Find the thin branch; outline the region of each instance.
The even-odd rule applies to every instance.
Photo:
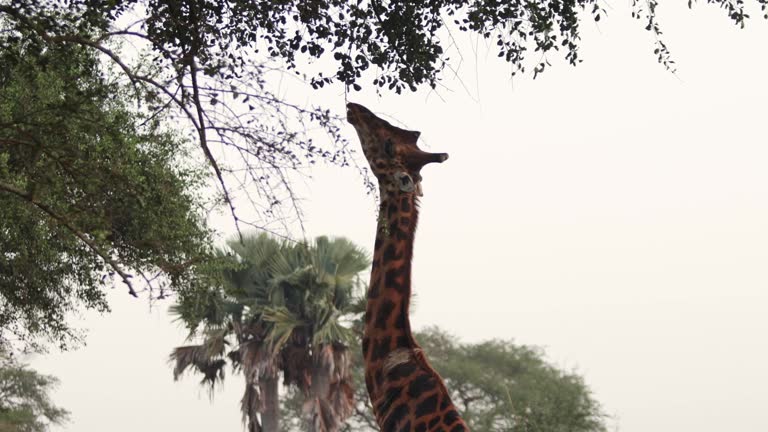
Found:
[[[307,152],[307,158],[320,157],[336,163],[337,153],[327,152],[313,145],[310,139],[306,142],[292,133],[276,137],[269,127],[255,128],[249,125],[262,119],[255,113],[239,114],[233,107],[222,103],[223,113],[205,106],[213,91],[242,98],[243,105],[249,100],[272,118],[286,115],[285,109],[300,118],[308,115],[329,133],[332,139],[339,140],[338,134],[327,125],[335,119],[324,112],[287,102],[266,91],[261,92],[255,89],[264,87],[260,77],[264,69],[259,67],[252,72],[258,77],[255,82],[236,78],[231,81],[204,77],[195,58],[196,50],[193,45],[182,59],[161,47],[154,46],[171,62],[175,73],[168,81],[132,63],[118,52],[107,47],[111,38],[135,38],[151,42],[148,35],[135,28],[136,22],[122,29],[115,29],[91,37],[79,34],[57,33],[42,26],[38,22],[10,6],[0,6],[0,15],[8,15],[48,44],[78,44],[103,54],[105,62],[113,62],[131,83],[139,96],[141,90],[159,93],[164,100],[158,103],[159,110],[150,113],[145,121],[149,122],[160,112],[171,106],[177,106],[180,114],[173,117],[186,119],[196,130],[200,147],[213,169],[235,224],[238,235],[242,238],[241,225],[247,222],[238,217],[234,202],[237,197],[237,187],[227,183],[232,172],[219,164],[209,146],[218,144],[238,150],[248,170],[267,170],[275,179],[258,186],[273,207],[287,199],[298,216],[304,233],[303,217],[300,210],[300,200],[291,186],[285,170],[296,170],[298,157],[289,149],[292,144]],[[348,149],[343,148],[340,164],[347,164]],[[240,139],[248,140],[253,146],[235,144]],[[279,126],[287,130],[289,121],[281,119]],[[278,188],[286,190],[288,196],[279,198]],[[249,224],[255,228],[268,231],[267,227]],[[272,208],[267,208],[267,217],[271,217]],[[249,155],[257,159],[259,163],[249,160]],[[212,128],[219,137],[209,134]],[[249,172],[251,179],[256,180],[253,172]],[[245,87],[241,91],[233,85]],[[250,110],[256,109],[249,105]]]
[[[218,179],[223,191],[225,200],[227,203],[235,223],[235,227],[241,241],[244,240],[240,229],[238,217],[235,212],[235,208],[226,185],[221,171],[217,163],[208,146],[204,118],[205,114],[201,103],[197,78],[198,69],[194,57],[190,61],[190,74],[192,83],[193,97],[193,102],[197,111],[198,120],[197,129],[200,140],[200,144]]]
[[[206,131],[204,120],[204,111],[201,104],[197,81],[197,67],[195,61],[191,60],[191,75],[193,91],[193,100],[197,113],[197,119],[179,99],[165,87],[151,78],[135,74],[122,60],[119,56],[109,49],[94,41],[75,35],[51,36],[41,30],[32,27],[43,39],[49,42],[71,42],[89,46],[105,54],[122,69],[134,85],[140,81],[150,84],[167,95],[179,108],[183,110],[198,132],[201,147],[207,159],[213,168],[224,194],[225,199],[235,222],[235,226],[241,239],[242,235],[239,225],[239,219],[236,214],[234,205],[220,169],[207,144]]]
[[[0,12],[6,13],[21,22],[37,34],[44,40],[52,43],[69,42],[78,44],[88,46],[101,52],[106,55],[121,68],[132,83],[141,82],[149,84],[158,89],[168,96],[179,108],[183,110],[195,127],[199,128],[195,117],[178,98],[163,85],[149,77],[136,74],[122,60],[116,53],[97,42],[83,37],[79,35],[68,35],[52,36],[38,26],[33,22],[9,6],[0,6]]]
[[[0,137],[0,145],[20,145],[31,146],[35,146],[35,144],[31,142],[27,141],[20,140],[12,138],[4,138]]]
[[[137,292],[135,291],[131,282],[132,275],[128,274],[122,270],[118,262],[113,259],[92,240],[87,237],[85,233],[76,228],[70,221],[57,213],[47,205],[39,201],[23,190],[11,185],[0,182],[0,189],[15,195],[37,207],[63,226],[90,248],[93,252],[110,265],[115,272],[121,277],[124,283],[128,286],[129,292],[132,296],[137,297]]]

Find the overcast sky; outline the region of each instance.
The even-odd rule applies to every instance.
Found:
[[[370,87],[348,97],[400,125],[422,131],[422,148],[451,154],[446,164],[425,167],[420,224],[416,239],[413,280],[418,302],[412,318],[415,328],[436,324],[467,342],[500,337],[543,347],[552,363],[581,373],[608,414],[611,430],[629,431],[765,432],[768,428],[768,342],[768,149],[766,107],[768,100],[768,23],[756,18],[739,31],[718,8],[699,4],[692,13],[680,2],[667,2],[657,10],[679,70],[675,77],[656,63],[650,34],[629,17],[628,2],[617,2],[600,24],[583,26],[582,64],[575,69],[559,61],[535,81],[527,77],[509,78],[509,66],[497,60],[495,51],[464,37],[459,81],[447,79],[441,92],[377,96]],[[54,401],[72,411],[72,422],[61,430],[83,432],[184,430],[190,432],[241,430],[238,405],[243,380],[237,376],[210,402],[194,376],[175,384],[166,359],[171,348],[183,342],[185,332],[169,318],[164,305],[152,310],[120,289],[109,294],[115,312],[105,317],[87,313],[78,324],[89,330],[88,346],[78,351],[32,358],[32,366],[62,379]],[[375,227],[375,207],[354,170],[318,169],[304,187],[307,233],[346,236],[371,250]],[[343,114],[343,90],[339,88],[290,95],[308,103],[325,104]],[[221,232],[232,232],[228,219],[215,220]],[[358,146],[353,128],[346,125],[346,135]]]

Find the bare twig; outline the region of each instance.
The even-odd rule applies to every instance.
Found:
[[[200,143],[206,157],[214,170],[222,189],[224,196],[234,220],[236,229],[241,243],[243,238],[239,225],[239,219],[235,212],[235,208],[225,182],[220,168],[208,146],[204,116],[204,110],[201,104],[197,78],[198,70],[194,57],[190,61],[190,74],[192,83],[193,97],[193,103],[197,111],[198,120],[197,127]]]
[[[300,200],[288,177],[288,171],[295,171],[312,164],[317,158],[343,167],[355,162],[346,146],[332,150],[314,144],[307,134],[310,130],[303,119],[308,119],[325,130],[332,141],[343,141],[334,123],[340,120],[328,112],[291,103],[265,89],[264,74],[274,70],[268,65],[259,64],[245,67],[244,74],[227,79],[203,76],[196,56],[197,48],[191,45],[183,54],[172,53],[154,43],[153,48],[169,62],[161,77],[128,61],[121,53],[108,47],[111,38],[131,38],[153,42],[147,34],[135,28],[136,22],[121,29],[110,30],[92,37],[80,34],[60,34],[41,26],[33,19],[10,6],[0,6],[0,15],[8,15],[48,44],[75,44],[90,48],[104,56],[105,61],[113,63],[136,90],[138,101],[144,98],[140,91],[157,93],[161,99],[153,102],[145,122],[150,122],[166,109],[178,108],[180,115],[170,113],[167,118],[182,118],[195,128],[197,144],[212,168],[238,233],[242,238],[241,225],[247,221],[240,218],[235,206],[236,195],[239,190],[245,191],[247,198],[257,211],[254,222],[247,225],[266,231],[271,231],[260,221],[284,217],[283,206],[298,217],[302,233],[304,229]],[[215,158],[213,145],[236,150],[246,168],[243,176],[234,180],[240,182],[240,189],[233,187],[229,176],[242,171],[221,166],[221,156]],[[245,188],[254,183],[259,196],[251,196]],[[229,104],[218,98],[224,94],[236,103]],[[296,121],[299,132],[290,131]],[[287,230],[292,221],[283,226]],[[211,129],[219,136],[212,136]]]

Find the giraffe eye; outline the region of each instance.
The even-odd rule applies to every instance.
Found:
[[[395,172],[395,178],[398,184],[399,190],[406,192],[413,192],[415,187],[413,180],[410,175],[404,172]]]
[[[394,153],[394,146],[393,142],[391,138],[390,138],[385,141],[384,146],[384,150],[387,155],[391,158],[394,158],[395,154]]]

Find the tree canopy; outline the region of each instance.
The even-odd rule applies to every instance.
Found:
[[[76,44],[47,46],[34,34],[13,43],[7,32],[0,36],[5,45],[0,52],[0,190],[0,343],[14,341],[26,347],[38,346],[38,342],[54,342],[63,348],[78,340],[79,332],[68,325],[69,314],[83,309],[108,310],[103,289],[116,281],[123,282],[132,294],[150,286],[160,298],[168,288],[181,289],[193,283],[195,264],[208,254],[209,231],[205,227],[200,190],[203,180],[199,165],[187,159],[187,142],[161,124],[160,120],[131,109],[126,92],[130,91],[113,79],[92,51]]]
[[[573,372],[559,369],[548,363],[542,350],[534,347],[516,345],[506,340],[493,340],[472,344],[458,342],[455,337],[436,328],[429,328],[417,336],[437,370],[446,377],[453,401],[458,406],[473,431],[488,432],[507,430],[568,431],[601,431],[605,429],[601,409],[582,377]]]
[[[47,45],[78,45],[97,53],[115,66],[137,91],[135,99],[152,112],[171,112],[195,133],[200,155],[207,161],[237,227],[248,224],[264,228],[284,214],[285,206],[294,215],[301,212],[288,174],[321,160],[344,167],[352,163],[351,151],[339,133],[338,118],[327,106],[295,103],[282,96],[273,84],[290,76],[316,88],[337,82],[359,91],[364,85],[398,93],[424,86],[435,87],[462,54],[455,50],[457,34],[466,32],[493,42],[500,60],[510,63],[514,72],[542,73],[550,63],[549,57],[561,56],[571,64],[578,64],[582,25],[606,18],[607,12],[598,0],[561,1],[429,0],[422,1],[268,0],[190,0],[167,2],[143,0],[15,0],[0,6],[0,14],[14,31],[6,40],[18,40],[23,32],[34,33]],[[640,21],[638,31],[644,28],[655,36],[649,48],[663,65],[674,70],[674,62],[664,42],[657,14],[659,1],[632,1],[631,14]],[[768,0],[709,0],[705,3],[722,8],[730,21],[741,26],[758,10],[767,18]],[[236,198],[250,200],[258,216],[247,220],[237,215]],[[327,132],[330,140],[318,142],[309,131],[315,127]],[[237,156],[237,163],[222,164],[221,152]],[[129,44],[144,54],[140,56],[119,47]],[[242,187],[259,192],[235,196]]]
[[[184,292],[172,311],[196,334],[202,335],[202,344],[174,348],[171,357],[175,364],[174,377],[178,378],[186,370],[194,370],[203,376],[202,382],[211,388],[224,378],[224,368],[228,362],[244,375],[246,385],[241,407],[249,432],[272,432],[280,430],[278,376],[301,396],[303,404],[302,417],[314,432],[334,432],[350,414],[353,405],[348,344],[355,344],[354,335],[348,324],[361,309],[359,301],[362,286],[359,273],[369,268],[370,262],[365,252],[346,239],[321,237],[310,243],[281,242],[263,233],[230,241],[227,250],[219,253],[231,257],[230,265],[218,269],[211,279],[212,284],[196,292]]]
[[[454,31],[471,32],[495,42],[499,57],[513,65],[515,71],[525,72],[527,57],[532,53],[560,52],[572,65],[579,61],[580,26],[586,21],[601,21],[608,13],[598,0],[563,1],[559,0],[522,1],[428,0],[416,2],[399,0],[350,2],[342,0],[297,1],[189,0],[180,2],[60,0],[47,3],[44,8],[69,8],[71,14],[96,27],[105,29],[138,4],[146,11],[141,27],[159,57],[176,60],[196,56],[205,75],[238,76],[248,59],[246,54],[261,54],[280,59],[290,69],[304,70],[309,60],[329,57],[331,66],[310,77],[313,85],[320,86],[336,80],[359,88],[362,73],[374,66],[378,71],[371,83],[397,91],[425,84],[434,87],[447,64]],[[750,16],[747,3],[751,3],[768,18],[766,0],[743,1],[707,0],[708,4],[718,5],[735,24],[742,26]],[[632,15],[657,36],[663,35],[657,17],[658,1],[632,0]],[[666,64],[665,47],[662,42],[653,49],[661,62]],[[534,73],[541,72],[546,65],[546,59],[534,61]],[[24,4],[25,11],[33,9],[22,0],[16,0],[15,4]],[[691,9],[695,2],[691,0],[687,3]]]
[[[0,3],[0,56],[3,64],[0,103],[0,230],[4,255],[0,259],[0,327],[5,335],[46,334],[53,340],[68,342],[77,337],[62,318],[80,305],[105,311],[107,307],[100,290],[114,274],[134,291],[131,280],[155,281],[159,269],[177,289],[190,281],[188,272],[203,249],[207,232],[201,225],[193,189],[203,180],[216,185],[238,231],[244,224],[271,231],[273,222],[302,213],[290,175],[321,160],[344,167],[354,163],[353,152],[339,132],[340,119],[328,106],[297,103],[283,97],[275,83],[288,76],[317,89],[336,82],[356,90],[371,85],[378,91],[400,92],[437,84],[456,59],[455,36],[464,32],[495,42],[498,56],[517,72],[542,73],[556,54],[575,65],[579,62],[580,30],[585,23],[606,18],[606,12],[597,0],[560,1],[430,0],[421,1],[265,0],[190,0],[167,2],[145,0],[12,0]],[[658,21],[658,0],[632,1],[632,15],[654,36],[652,49],[663,66],[675,69]],[[757,10],[768,19],[768,0],[709,0],[705,3],[722,8],[727,18],[741,27]],[[255,216],[244,218],[239,199],[250,203]],[[181,160],[204,162],[208,171],[199,171]],[[328,139],[316,140],[316,130],[326,133]],[[194,149],[183,145],[188,139],[196,142]],[[363,181],[373,190],[363,167]]]
[[[62,424],[67,421],[69,412],[54,405],[51,401],[48,394],[58,382],[55,377],[39,374],[25,365],[19,363],[4,351],[0,350],[0,431],[7,432],[46,432],[51,424]]]
[[[503,340],[491,340],[478,343],[462,343],[455,337],[436,327],[431,327],[414,334],[426,353],[432,366],[441,374],[451,394],[451,398],[472,431],[483,432],[518,431],[559,432],[605,432],[605,415],[581,376],[574,372],[561,370],[546,361],[544,352],[538,348],[519,345]],[[358,344],[353,350],[355,357],[353,364],[357,405],[353,416],[348,419],[342,431],[378,431],[365,387],[361,350]],[[302,431],[301,423],[294,420],[300,418],[301,402],[290,395],[285,402],[284,424],[291,426],[290,431]]]

